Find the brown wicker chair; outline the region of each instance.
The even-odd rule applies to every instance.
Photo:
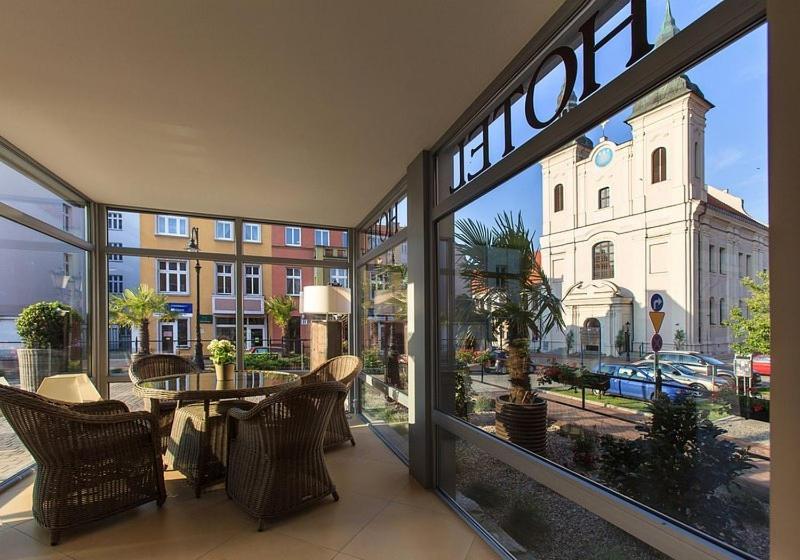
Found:
[[[347,393],[345,386],[337,382],[325,382],[291,388],[266,398],[250,410],[232,409],[228,412],[229,436],[226,488],[227,495],[259,521],[258,530],[263,530],[265,521],[307,506],[331,495],[338,501],[338,495],[324,462],[323,445],[326,427],[334,409],[341,407]]]
[[[110,516],[154,500],[161,506],[166,498],[161,457],[159,451],[159,433],[155,418],[148,412],[129,412],[127,406],[118,400],[76,404],[51,400],[17,388],[0,385],[0,410],[37,463],[33,497],[33,515],[37,522],[51,532],[51,544],[57,544],[62,531]]]
[[[362,369],[362,360],[356,356],[348,355],[331,358],[303,377],[302,382],[304,384],[331,381],[337,381],[345,385],[349,392],[356,378]],[[333,413],[330,423],[327,428],[324,446],[327,449],[348,441],[354,446],[355,442],[350,429],[343,405]]]
[[[155,377],[193,373],[197,370],[194,364],[185,358],[172,354],[149,354],[138,357],[129,367],[129,376],[132,382],[135,383]],[[169,440],[177,402],[172,401],[162,401],[159,407],[159,424],[161,440],[161,452],[165,454]],[[145,410],[150,410],[150,400],[144,399]]]

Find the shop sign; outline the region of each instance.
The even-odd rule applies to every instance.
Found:
[[[193,310],[193,305],[190,303],[170,303],[168,304],[170,312],[181,314],[192,314]]]

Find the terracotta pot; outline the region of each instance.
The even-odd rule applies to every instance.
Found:
[[[547,430],[547,401],[536,396],[532,402],[525,404],[517,404],[510,402],[510,395],[501,395],[496,400],[496,410],[495,425],[497,435],[537,454],[544,454],[546,450]]]
[[[235,375],[235,364],[231,363],[222,365],[218,364],[215,364],[216,379],[219,381],[229,381],[233,379]]]

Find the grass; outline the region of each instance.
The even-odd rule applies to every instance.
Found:
[[[648,411],[648,402],[622,397],[606,395],[604,396],[594,394],[588,390],[586,392],[586,401],[619,407],[634,412],[643,413]],[[698,403],[698,410],[703,411],[708,411],[710,420],[714,421],[729,415],[727,405],[715,403],[705,400],[700,400]],[[579,398],[581,397],[580,391],[571,388],[559,387],[551,387],[546,389],[547,391]]]

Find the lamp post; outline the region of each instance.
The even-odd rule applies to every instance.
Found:
[[[201,267],[198,254],[199,252],[199,228],[193,227],[191,231],[191,236],[186,250],[195,254],[196,262],[195,266],[196,278],[196,300],[195,323],[195,351],[194,362],[199,371],[204,371],[205,367],[204,364],[200,324],[199,318],[200,314],[200,275]]]
[[[630,323],[629,321],[625,323],[624,335],[625,339],[625,345],[627,358],[626,358],[629,363],[630,361]]]

